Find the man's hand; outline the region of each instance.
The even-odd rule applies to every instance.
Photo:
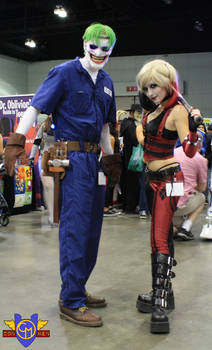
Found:
[[[26,137],[22,134],[17,133],[13,133],[9,138],[5,148],[5,159],[4,164],[5,162],[5,168],[9,176],[14,176],[15,174],[15,164],[17,159],[19,159],[24,162],[27,162],[28,159],[24,148],[25,144]]]

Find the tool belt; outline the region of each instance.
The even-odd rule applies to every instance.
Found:
[[[58,141],[54,143],[54,147],[50,147],[48,153],[49,154],[48,161],[48,168],[49,172],[54,173],[60,173],[60,178],[63,179],[65,175],[65,170],[68,165],[69,167],[69,161],[67,155],[68,149],[67,144],[68,146],[68,142],[66,141]]]
[[[90,142],[71,141],[67,141],[67,150],[70,151],[72,150],[75,151],[87,152],[96,153],[98,152],[99,148],[98,144]]]
[[[61,180],[65,175],[65,168],[67,167],[68,157],[68,151],[75,151],[92,153],[96,153],[100,150],[98,144],[90,142],[76,141],[58,141],[54,143],[54,147],[49,148],[48,154],[49,155],[45,157],[46,165],[43,165],[43,170],[45,167],[45,175],[50,175],[51,173],[60,172],[61,174]]]

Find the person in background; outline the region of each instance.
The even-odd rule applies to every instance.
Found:
[[[43,194],[45,205],[48,211],[49,216],[48,220],[48,224],[52,227],[56,227],[58,226],[54,221],[53,212],[54,214],[54,181],[53,176],[48,170],[46,166],[46,158],[48,154],[49,148],[54,146],[54,131],[52,127],[52,116],[50,115],[44,121],[39,128],[35,139],[33,145],[29,158],[33,164],[36,153],[42,144],[41,155],[41,180],[43,187]]]
[[[106,187],[105,200],[104,213],[104,217],[108,217],[117,216],[122,213],[118,210],[114,207],[113,202],[115,186],[110,184],[111,183],[107,182]],[[117,126],[111,123],[109,123],[110,133],[111,145],[114,153],[118,154],[120,151],[120,146],[119,142]],[[115,184],[118,185],[119,187],[119,184]]]
[[[147,181],[146,172],[146,163],[144,163],[143,168],[143,169],[140,173],[139,182],[140,180],[140,185],[139,204],[139,216],[141,219],[145,219],[148,217],[149,211],[148,203],[146,193],[146,185]],[[143,125],[139,124],[136,129],[136,134],[138,141],[138,142],[142,144],[143,140],[142,133],[142,126]]]
[[[52,119],[55,125],[54,135],[56,140],[66,147],[67,153],[67,160],[70,164],[61,180],[60,189],[61,204],[59,222],[60,272],[62,282],[59,300],[60,317],[81,326],[97,327],[103,324],[102,318],[87,307],[105,307],[107,303],[105,298],[92,296],[86,289],[86,283],[96,263],[102,225],[105,195],[105,178],[100,167],[99,154],[100,146],[105,150],[104,160],[108,165],[108,171],[112,180],[116,170],[115,166],[110,170],[109,162],[113,163],[114,154],[111,146],[109,128],[108,123],[116,123],[116,108],[113,82],[108,73],[102,69],[108,60],[116,41],[116,36],[113,30],[109,26],[99,23],[95,23],[86,28],[83,37],[84,56],[64,63],[52,68],[34,96],[29,107],[24,114],[20,122],[16,133],[12,134],[7,143],[5,151],[5,164],[8,174],[14,174],[14,164],[17,158],[25,159],[24,147],[25,143],[25,135],[41,111],[48,115],[52,114]]]
[[[120,136],[120,132],[122,121],[129,117],[129,112],[124,110],[117,110],[116,115],[116,130],[118,135],[119,143],[119,152],[121,156],[122,164],[122,173],[120,177],[120,181],[119,184],[120,188],[117,194],[117,199],[119,208],[123,213],[123,210],[125,206],[126,201],[125,184],[125,174],[124,167],[123,150],[124,146],[123,141],[123,136]]]
[[[204,157],[205,156],[206,148],[207,131],[207,130],[205,125],[203,122],[197,126],[199,127],[197,128],[200,133],[202,134],[203,140],[202,144],[201,153]]]
[[[206,147],[205,157],[208,161],[208,176],[207,187],[205,192],[206,200],[206,204],[212,205],[211,192],[211,186],[212,180],[211,182],[212,174],[212,124],[209,124],[207,128]]]
[[[206,144],[206,148],[205,157],[207,158],[208,162],[208,167],[210,170],[211,165],[212,155],[212,149],[211,145],[212,137],[212,124],[209,124],[207,128]]]
[[[209,146],[211,142],[212,136],[212,124],[209,124],[207,128],[207,132],[206,143],[206,149],[208,145]]]
[[[120,134],[121,124],[123,120],[129,117],[129,112],[124,110],[117,110],[116,117],[116,129],[119,140],[119,142],[120,150],[119,150],[122,154],[123,150],[123,135],[121,138]]]
[[[123,206],[123,211],[127,214],[138,214],[137,207],[139,203],[139,179],[140,173],[134,171],[128,170],[128,166],[130,158],[132,153],[133,147],[138,145],[136,134],[136,130],[137,122],[140,121],[141,115],[141,109],[140,105],[136,104],[132,104],[129,110],[129,117],[124,119],[121,123],[120,132],[120,137],[123,137],[123,152],[122,156],[123,162],[123,175],[122,180],[123,188],[122,186],[123,198],[124,201]]]
[[[182,192],[183,186],[183,174],[178,161],[174,156],[174,148],[179,136],[184,151],[186,155],[192,158],[195,154],[197,150],[197,135],[196,131],[197,127],[193,117],[195,115],[200,115],[200,111],[191,109],[189,114],[185,107],[178,100],[178,96],[177,73],[175,68],[165,60],[157,59],[147,63],[142,67],[137,76],[137,82],[139,89],[139,94],[141,105],[144,109],[144,115],[142,121],[142,127],[140,131],[140,141],[144,146],[144,160],[147,165],[147,174],[149,183],[152,190],[151,221],[151,248],[152,252],[151,256],[152,268],[152,291],[147,294],[139,294],[136,306],[140,312],[152,312],[150,327],[152,333],[169,333],[169,321],[166,311],[166,305],[169,310],[174,308],[174,297],[171,280],[172,275],[172,266],[176,264],[174,255],[172,221],[178,200]]]
[[[175,239],[185,241],[193,240],[194,238],[191,229],[194,223],[199,216],[202,211],[204,207],[205,201],[205,195],[202,193],[205,191],[207,184],[207,172],[208,164],[207,159],[201,155],[201,151],[203,144],[203,140],[202,133],[198,130],[198,150],[193,158],[189,158],[184,152],[182,146],[175,149],[174,154],[175,157],[180,164],[181,168],[183,172],[184,180],[184,195],[180,197],[177,205],[177,209],[174,214],[173,220],[173,224],[176,232]]]

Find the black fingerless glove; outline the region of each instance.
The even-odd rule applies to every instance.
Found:
[[[203,117],[201,116],[196,116],[192,117],[190,114],[190,112],[188,117],[189,119],[189,130],[195,132],[196,132],[197,129],[199,125],[201,125],[203,122]]]
[[[197,128],[199,124],[196,124],[194,119],[190,114],[190,112],[188,117],[189,119],[189,130],[193,132],[196,132],[197,130]]]

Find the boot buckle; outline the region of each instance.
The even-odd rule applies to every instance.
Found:
[[[169,279],[164,279],[164,288],[168,288],[167,289],[171,287],[171,281],[170,283]]]
[[[162,299],[167,299],[168,293],[168,292],[164,289],[161,290],[161,295]]]
[[[172,269],[167,269],[167,277],[172,278],[176,277],[175,276],[175,273],[172,271],[170,270]]]
[[[161,304],[162,308],[166,308],[167,307],[167,303],[166,299],[162,298],[161,300]]]
[[[172,257],[169,256],[168,259],[167,263],[170,267],[175,266],[177,265],[177,261]]]

